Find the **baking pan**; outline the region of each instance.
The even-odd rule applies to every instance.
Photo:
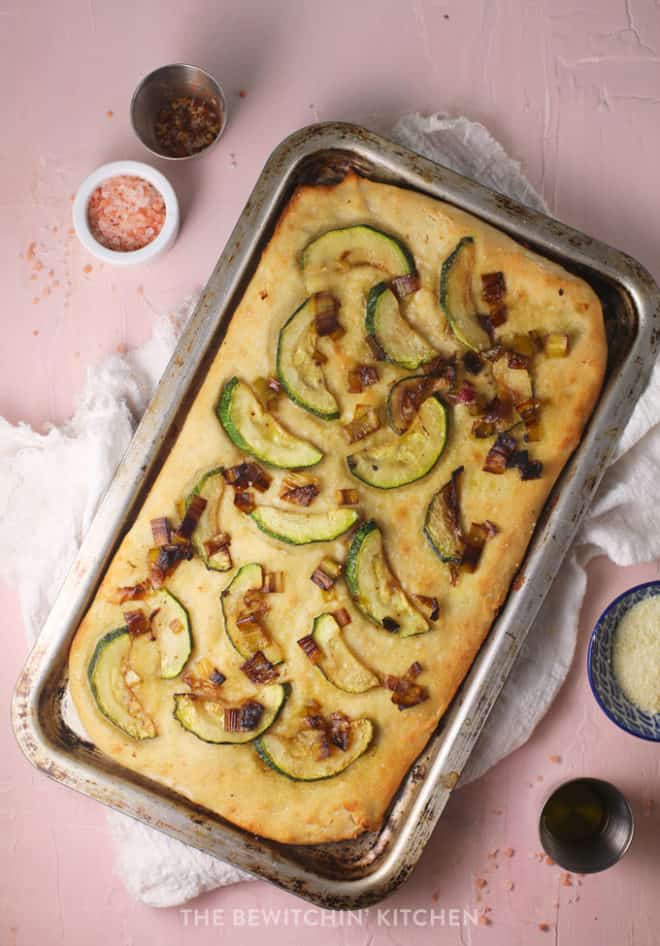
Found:
[[[658,342],[660,297],[651,276],[630,257],[356,126],[333,123],[309,126],[286,139],[269,158],[111,484],[17,684],[13,702],[13,724],[21,748],[32,763],[55,780],[324,907],[354,909],[378,902],[403,882],[412,871],[443,810],[585,512],[651,370]],[[606,383],[580,445],[562,473],[538,523],[517,582],[451,706],[400,787],[381,829],[352,841],[314,846],[283,845],[251,834],[106,757],[89,742],[75,719],[67,689],[67,655],[73,635],[96,591],[108,563],[135,516],[186,413],[287,199],[298,184],[337,181],[351,168],[372,179],[397,184],[449,202],[473,214],[588,280],[602,300],[608,334],[609,354]]]

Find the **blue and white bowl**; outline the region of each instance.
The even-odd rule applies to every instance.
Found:
[[[613,641],[620,622],[625,614],[637,603],[648,598],[660,595],[660,581],[653,581],[633,587],[622,593],[607,607],[598,620],[592,633],[587,657],[588,675],[592,691],[602,710],[613,722],[628,733],[647,740],[660,741],[660,714],[649,714],[642,711],[626,698],[614,674],[612,658]]]

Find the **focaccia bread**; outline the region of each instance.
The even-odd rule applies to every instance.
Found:
[[[163,467],[111,564],[71,646],[70,689],[88,737],[107,755],[254,833],[283,842],[316,843],[350,838],[379,825],[397,788],[452,700],[512,585],[549,490],[578,442],[599,394],[606,363],[606,342],[600,302],[588,284],[481,221],[441,201],[350,174],[338,185],[300,187],[289,201]]]

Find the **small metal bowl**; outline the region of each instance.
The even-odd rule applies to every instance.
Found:
[[[557,864],[567,871],[584,874],[603,871],[617,863],[630,847],[634,832],[634,820],[631,808],[623,794],[611,783],[598,779],[584,777],[563,783],[548,796],[542,810],[539,823],[540,839],[544,850]],[[584,840],[569,841],[558,838],[549,827],[546,814],[551,803],[562,803],[562,794],[577,787],[598,796],[606,812],[606,819],[601,830],[594,836]]]
[[[197,66],[180,63],[176,63],[163,66],[148,74],[138,85],[133,95],[131,103],[131,120],[133,128],[138,138],[147,149],[159,157],[174,161],[185,160],[205,154],[217,144],[225,129],[227,120],[227,105],[222,87],[209,73]],[[190,155],[176,156],[163,151],[157,140],[155,129],[157,116],[173,99],[182,98],[187,96],[204,100],[215,105],[218,111],[220,120],[220,128],[213,142],[201,150]]]
[[[617,629],[624,615],[637,603],[648,598],[660,595],[660,581],[652,581],[631,588],[619,595],[605,610],[599,618],[592,633],[588,651],[587,664],[589,682],[596,701],[609,719],[626,732],[640,738],[652,741],[660,741],[660,714],[648,714],[630,702],[623,692],[614,674],[612,656],[613,643]]]

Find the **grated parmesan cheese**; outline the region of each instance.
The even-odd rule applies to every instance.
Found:
[[[635,604],[623,617],[617,629],[613,644],[613,667],[615,676],[625,696],[642,711],[653,714],[660,713],[660,597],[650,597]]]

